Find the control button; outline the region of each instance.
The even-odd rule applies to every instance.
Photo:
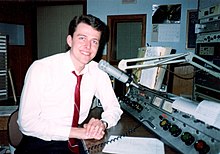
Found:
[[[149,96],[145,96],[145,99],[150,100],[150,97]]]
[[[125,103],[129,102],[130,100],[130,99],[124,96],[125,97],[120,97],[119,100]]]
[[[159,115],[159,119],[161,119],[162,121],[163,117],[162,115],[161,115]]]
[[[141,112],[143,110],[143,106],[140,104],[136,102],[132,101],[132,104],[134,104],[133,108],[134,106],[134,110],[135,109],[139,112]]]
[[[163,119],[160,123],[160,126],[166,131],[169,129],[171,124],[170,123],[167,119]]]
[[[191,117],[190,116],[185,114],[183,115],[182,116],[182,117],[187,118],[187,119]]]
[[[205,154],[209,152],[210,148],[209,145],[207,145],[205,141],[201,140],[198,140],[194,145],[194,147],[196,150],[197,151],[201,154]]]
[[[211,37],[209,36],[207,38],[209,41]]]
[[[139,120],[142,120],[143,118],[143,116],[139,116]]]
[[[182,131],[177,125],[174,124],[173,123],[169,129],[169,131],[171,134],[172,135],[175,137],[179,136],[180,135]]]
[[[188,132],[184,132],[181,136],[181,140],[188,146],[192,144],[195,140],[195,139],[192,134],[191,134]]]
[[[153,123],[148,120],[143,120],[145,121],[154,129],[156,129],[156,127]]]

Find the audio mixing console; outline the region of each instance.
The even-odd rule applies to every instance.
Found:
[[[173,103],[178,96],[150,89],[143,86],[139,85],[139,88],[132,86],[129,87],[127,94],[119,99],[120,104],[123,110],[128,113],[157,135],[162,141],[171,146],[181,153],[196,154],[204,154],[208,153],[213,154],[220,154],[220,129],[216,127],[207,124],[204,121],[196,119],[194,116],[174,108],[172,106]],[[197,104],[199,102],[192,102]]]

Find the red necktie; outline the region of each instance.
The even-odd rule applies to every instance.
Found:
[[[78,75],[74,72],[76,71],[71,72],[76,76],[77,80],[77,83],[75,87],[75,98],[74,109],[74,113],[72,123],[72,127],[78,127],[79,114],[80,110],[80,85],[82,77],[82,75]],[[73,152],[77,154],[79,154],[79,148],[77,144],[77,139],[71,138],[69,140],[69,149]]]

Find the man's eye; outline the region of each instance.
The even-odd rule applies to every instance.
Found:
[[[79,37],[80,40],[85,40],[85,37]]]
[[[94,44],[98,45],[100,43],[98,41],[94,40],[93,43]]]

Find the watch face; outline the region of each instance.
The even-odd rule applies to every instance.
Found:
[[[108,123],[105,121],[101,120],[103,124],[104,124],[106,128],[108,127]]]

